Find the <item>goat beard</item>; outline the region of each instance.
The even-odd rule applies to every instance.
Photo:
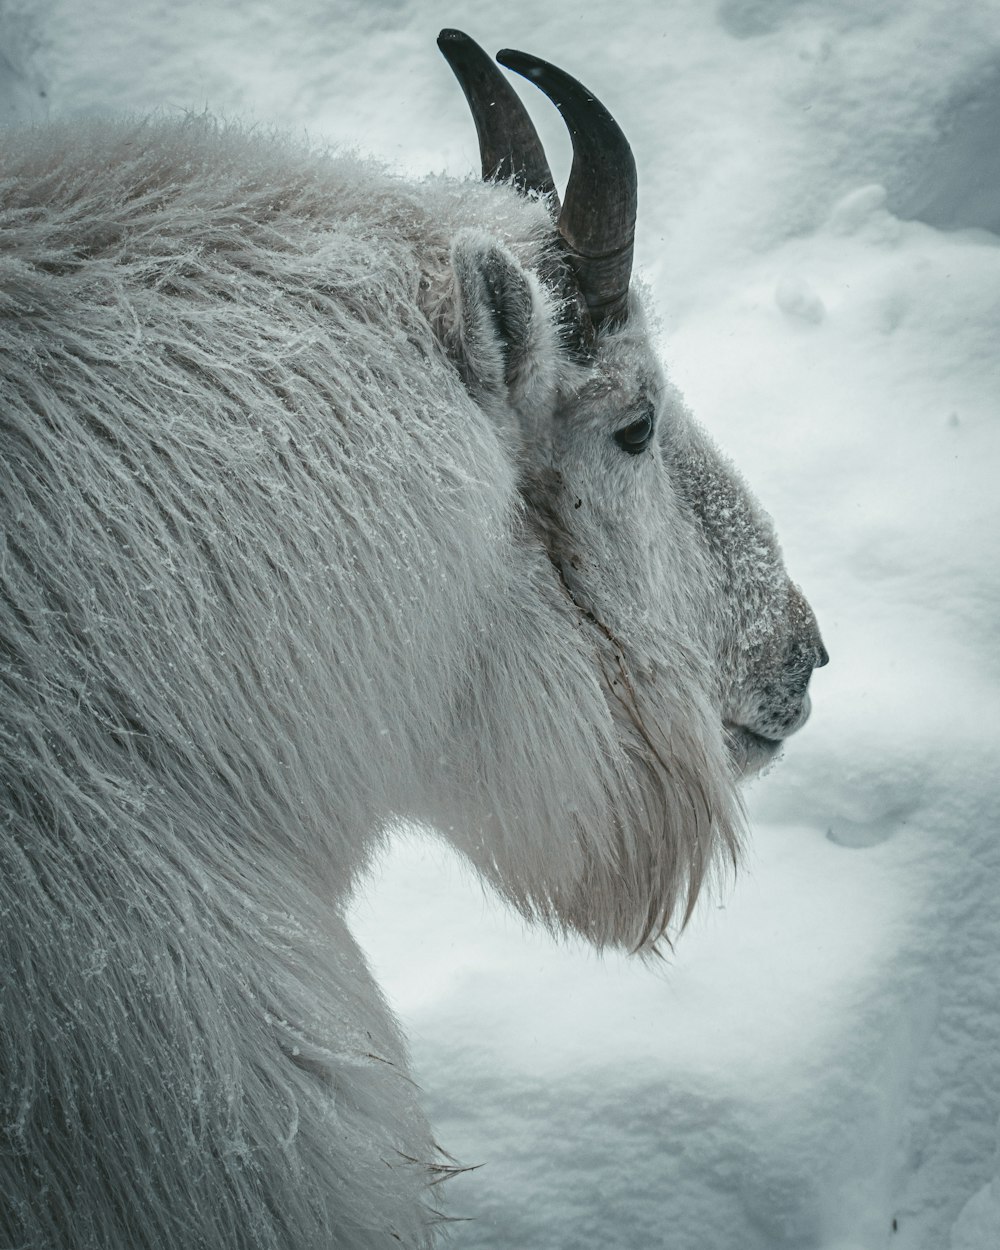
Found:
[[[570,896],[555,900],[561,919],[599,946],[609,942],[639,953],[655,954],[661,943],[671,944],[668,930],[674,924],[679,932],[687,925],[701,890],[713,873],[738,865],[744,821],[743,809],[715,710],[696,684],[678,691],[675,676],[662,673],[656,664],[630,659],[627,648],[591,613],[579,608],[591,629],[604,693],[621,749],[621,776],[617,795],[609,795],[614,834],[597,855],[593,839],[583,839],[588,851],[584,872]]]
[[[738,773],[728,749],[708,663],[681,640],[661,640],[662,659],[636,654],[592,610],[578,601],[564,574],[563,554],[573,545],[552,502],[560,494],[561,478],[552,472],[538,474],[521,485],[528,507],[525,519],[529,531],[544,550],[556,576],[558,590],[593,650],[594,666],[613,727],[616,758],[603,771],[602,828],[587,828],[574,816],[582,859],[572,883],[553,889],[543,904],[521,908],[555,929],[575,931],[600,948],[609,945],[654,955],[673,925],[683,931],[703,886],[713,875],[737,868],[746,820],[737,787]]]

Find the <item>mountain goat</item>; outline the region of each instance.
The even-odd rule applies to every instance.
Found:
[[[205,120],[66,123],[7,137],[0,197],[0,479],[4,524],[0,579],[3,828],[0,843],[0,1244],[25,1250],[309,1250],[431,1244],[434,1220],[426,1187],[443,1168],[414,1092],[401,1035],[343,919],[352,889],[394,822],[404,816],[440,830],[523,916],[604,946],[647,949],[689,911],[712,861],[738,853],[740,776],[758,769],[808,716],[808,676],[826,658],[811,610],[787,577],[770,524],[663,378],[630,277],[636,199],[634,161],[616,122],[574,78],[525,53],[499,56],[556,101],[573,136],[575,163],[561,206],[536,134],[508,82],[471,39],[447,30],[439,41],[469,98],[487,180],[404,182],[359,159],[321,157]]]

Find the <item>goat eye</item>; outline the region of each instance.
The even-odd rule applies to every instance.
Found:
[[[652,438],[654,427],[653,419],[649,414],[643,417],[620,430],[616,431],[613,436],[616,442],[622,450],[631,455],[637,455],[645,450]]]

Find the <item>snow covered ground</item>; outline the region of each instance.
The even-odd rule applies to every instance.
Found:
[[[750,795],[754,844],[734,889],[704,902],[672,958],[653,969],[522,931],[434,841],[403,834],[354,914],[354,924],[412,1038],[414,1064],[442,1145],[475,1170],[448,1185],[456,1247],[525,1250],[666,1247],[675,1250],[996,1250],[1000,1243],[1000,684],[1000,362],[1000,3],[986,0],[590,0],[590,4],[393,0],[0,0],[0,115],[25,118],[128,109],[208,110],[360,147],[412,172],[470,173],[478,164],[472,121],[433,40],[442,25],[462,26],[489,48],[523,47],[561,63],[604,97],[633,141],[640,174],[639,272],[654,289],[670,373],[775,516],[790,567],[816,608],[833,661],[814,680],[814,719]],[[565,132],[550,105],[523,92],[561,177],[569,166]]]

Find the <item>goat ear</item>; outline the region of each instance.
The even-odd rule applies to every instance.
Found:
[[[452,246],[451,255],[457,300],[457,327],[462,368],[471,393],[484,408],[493,409],[499,404],[527,416],[526,410],[542,402],[554,384],[558,358],[558,340],[549,304],[533,274],[525,270],[509,250],[488,236],[472,230],[459,233]]]

